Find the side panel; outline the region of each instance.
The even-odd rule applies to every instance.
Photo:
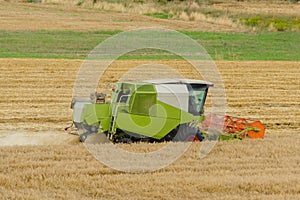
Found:
[[[185,123],[187,123],[199,118],[200,117],[195,117],[195,116],[187,112],[177,108],[173,106],[160,101],[158,101],[157,104],[160,108],[159,107],[159,112],[157,112],[157,116],[160,117],[171,119],[176,119],[178,120],[180,124]],[[166,114],[163,113],[166,112]]]
[[[117,127],[124,131],[127,131],[149,137],[157,139],[161,139],[162,138],[176,127],[179,123],[179,121],[175,119],[168,119],[157,117],[144,116],[125,113],[119,113],[118,117],[117,118]]]
[[[110,119],[111,117],[110,104],[86,104],[83,109],[82,114],[82,119],[85,124],[90,125],[97,125],[100,121],[102,128],[103,132],[104,131],[108,130]]]
[[[158,103],[152,106],[149,112],[151,115],[141,115],[129,113],[121,112],[118,113],[116,121],[116,128],[119,128],[124,131],[127,131],[143,135],[149,137],[157,139],[161,139],[180,124],[190,122],[197,118],[193,115],[187,112],[181,110],[173,106],[167,104],[163,102],[158,101]]]

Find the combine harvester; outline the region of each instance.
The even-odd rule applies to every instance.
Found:
[[[90,134],[105,134],[108,139],[115,143],[121,142],[126,143],[141,141],[148,142],[181,141],[200,141],[211,138],[211,132],[216,132],[220,139],[229,139],[236,138],[241,139],[246,137],[253,138],[263,138],[265,129],[264,125],[258,121],[250,121],[243,118],[237,118],[212,114],[204,116],[204,106],[209,87],[213,86],[213,83],[201,80],[181,79],[160,79],[156,80],[148,80],[141,82],[121,82],[115,83],[109,102],[106,94],[98,93],[93,94],[90,99],[76,98],[72,99],[71,107],[73,110],[73,123],[80,138],[83,143]]]

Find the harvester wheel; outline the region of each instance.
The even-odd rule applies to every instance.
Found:
[[[200,143],[203,139],[203,137],[200,131],[198,131],[196,135],[191,135],[187,137],[185,141],[198,142],[200,141]]]
[[[198,128],[187,126],[189,125],[183,124],[182,126],[181,124],[176,135],[173,140],[174,141],[178,142],[179,141],[202,141],[203,139],[201,132],[198,129]]]
[[[200,141],[200,142],[204,140],[202,139],[204,139],[202,134],[199,130],[196,135],[196,137],[198,140],[196,141]]]

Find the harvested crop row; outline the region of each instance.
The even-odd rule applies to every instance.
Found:
[[[139,174],[129,174],[115,171],[97,162],[82,145],[31,146],[5,147],[0,147],[0,154],[2,161],[0,179],[1,191],[5,191],[2,197],[22,198],[26,197],[35,198],[80,198],[84,199],[93,198],[112,198],[116,199],[133,198],[150,199],[154,198],[228,199],[242,199],[250,197],[268,199],[280,199],[284,198],[299,199],[299,169],[298,165],[299,159],[299,135],[295,132],[281,133],[274,131],[272,139],[258,140],[228,141],[219,142],[210,154],[204,159],[198,159],[198,153],[202,143],[193,143],[189,150],[178,160],[169,166],[155,172]],[[129,150],[139,150],[151,149],[151,144],[140,143],[134,145],[120,144],[120,147]]]

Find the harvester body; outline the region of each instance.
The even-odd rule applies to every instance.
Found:
[[[159,80],[151,80],[140,82],[121,82],[115,83],[114,88],[112,92],[110,101],[98,103],[94,100],[86,99],[73,98],[71,106],[73,110],[73,121],[77,129],[84,129],[82,140],[84,140],[86,135],[94,133],[106,133],[110,139],[116,142],[125,141],[143,140],[158,141],[168,141],[174,139],[178,131],[182,132],[179,140],[186,140],[189,136],[193,136],[200,140],[202,139],[200,130],[190,124],[199,124],[203,119],[203,109],[209,87],[214,85],[207,81],[183,79],[161,79]],[[182,125],[181,129],[178,128]]]
[[[89,99],[77,98],[72,99],[71,107],[73,110],[73,123],[78,130],[83,130],[79,137],[82,142],[86,139],[88,135],[99,133],[105,133],[108,139],[114,142],[123,142],[146,141],[152,142],[171,141],[193,141],[197,140],[201,141],[204,137],[208,138],[212,131],[219,133],[220,139],[229,139],[236,138],[241,139],[245,137],[256,138],[264,138],[265,126],[259,121],[250,121],[243,118],[236,118],[229,116],[223,116],[215,114],[209,114],[204,117],[204,107],[209,87],[214,85],[208,81],[185,79],[159,79],[157,80],[148,80],[140,82],[121,82],[115,83],[109,101],[104,94],[94,93]]]

